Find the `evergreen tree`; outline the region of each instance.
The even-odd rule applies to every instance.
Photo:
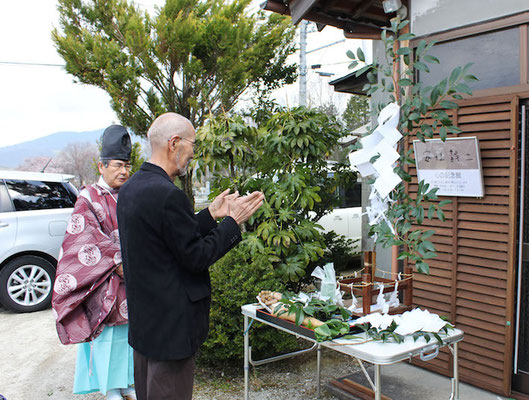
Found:
[[[342,115],[345,125],[346,129],[350,132],[364,125],[369,122],[370,115],[369,108],[369,98],[366,96],[356,95],[352,95],[348,101],[346,108]]]
[[[110,95],[112,107],[122,124],[138,135],[145,136],[151,122],[159,115],[166,112],[176,112],[188,118],[198,128],[208,116],[232,109],[241,94],[250,89],[267,92],[285,83],[291,83],[295,77],[296,65],[285,65],[287,56],[294,51],[294,29],[284,17],[273,14],[266,17],[261,13],[252,15],[247,11],[250,0],[167,0],[154,17],[126,0],[59,0],[60,30],[54,28],[52,36],[58,51],[66,63],[66,71],[74,76],[76,81],[102,88]],[[189,175],[183,179],[183,186],[192,201],[191,180]]]

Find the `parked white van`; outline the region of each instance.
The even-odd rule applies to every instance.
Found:
[[[362,227],[361,186],[361,182],[351,182],[343,187],[339,187],[337,193],[339,204],[329,213],[320,218],[317,222],[323,229],[326,232],[332,231],[349,239],[353,240],[353,252],[361,252]]]
[[[5,308],[18,312],[29,312],[44,309],[50,305],[57,261],[64,236],[78,193],[75,187],[69,182],[75,176],[58,174],[0,170],[0,301]]]

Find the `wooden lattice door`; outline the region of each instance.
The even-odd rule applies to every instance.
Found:
[[[458,137],[476,136],[479,141],[486,195],[482,198],[454,197],[439,198],[453,200],[446,208],[446,221],[424,219],[424,223],[437,231],[432,240],[436,246],[438,256],[430,261],[430,276],[414,274],[414,304],[446,316],[466,333],[460,346],[459,363],[460,376],[462,380],[491,391],[506,395],[510,394],[513,350],[513,318],[517,220],[518,97],[514,96],[493,97],[460,101],[460,109],[453,112],[453,119],[462,132]],[[446,375],[451,375],[451,358],[446,350],[428,364],[418,360],[417,364]],[[417,192],[416,169],[409,168],[413,181],[407,186],[410,193]],[[411,146],[414,138],[410,137],[407,146]]]

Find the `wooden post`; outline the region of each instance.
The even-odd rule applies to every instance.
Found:
[[[376,254],[374,251],[365,251],[364,254],[364,272],[362,275],[362,281],[365,285],[362,290],[362,304],[364,316],[365,315],[369,314],[371,310],[371,304],[372,300],[371,296],[371,287],[370,283],[372,283],[374,276],[374,266]]]
[[[407,281],[408,284],[407,284],[404,295],[404,304],[407,306],[411,306],[413,302],[413,286],[412,281]],[[404,271],[405,273],[405,279],[406,279],[412,275],[412,267],[408,266],[406,266]]]
[[[392,280],[393,278],[393,277],[398,275],[398,255],[399,251],[398,246],[393,245],[391,248],[391,264]]]
[[[364,265],[365,273],[369,274],[373,276],[375,275],[376,269],[376,252],[374,251],[368,251],[364,252]]]
[[[371,275],[366,273],[362,274],[362,282],[365,284],[362,289],[362,304],[364,316],[370,313],[371,309],[371,285],[367,284],[372,281],[371,280]]]

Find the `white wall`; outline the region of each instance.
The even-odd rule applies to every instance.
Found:
[[[450,29],[517,13],[525,11],[529,11],[529,0],[411,0],[410,9],[408,13],[411,23],[411,32],[419,36]]]

